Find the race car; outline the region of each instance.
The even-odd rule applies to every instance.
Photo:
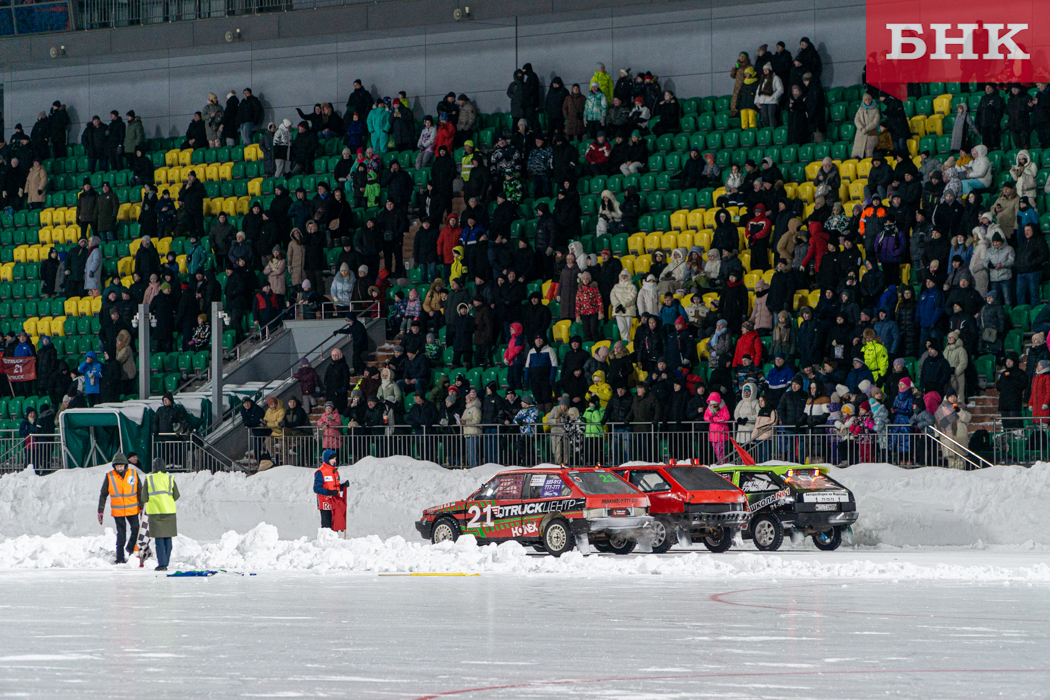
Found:
[[[808,465],[760,465],[730,466],[715,466],[713,470],[728,479],[746,494],[751,514],[750,521],[742,534],[752,539],[759,550],[775,551],[782,545],[785,534],[811,535],[818,549],[829,551],[837,549],[845,536],[851,536],[850,526],[859,519],[853,493],[829,476],[827,467]]]
[[[688,545],[692,540],[700,539],[710,552],[724,552],[730,548],[736,535],[748,521],[747,496],[721,475],[704,466],[684,464],[623,466],[611,468],[650,498],[650,514],[655,518],[651,545],[655,553],[667,552],[677,542]]]
[[[535,468],[511,470],[498,474],[465,499],[426,509],[415,527],[423,537],[435,543],[457,539],[462,534],[474,535],[481,544],[514,540],[558,557],[578,545],[584,553],[592,543],[596,549],[623,554],[631,552],[639,542],[649,545],[654,520],[649,515],[649,499],[613,472],[598,468]]]

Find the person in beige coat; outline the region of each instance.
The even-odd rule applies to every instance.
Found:
[[[962,469],[966,465],[960,454],[961,450],[953,444],[953,441],[964,448],[968,448],[968,425],[971,421],[972,417],[966,408],[965,404],[960,402],[959,397],[954,391],[949,390],[948,394],[937,408],[934,415],[935,426],[946,437],[939,437],[942,447],[942,453],[950,468]]]
[[[291,232],[291,240],[288,247],[287,262],[287,269],[290,273],[293,286],[299,287],[304,279],[305,249],[302,243],[302,235],[298,228],[293,228]]]
[[[279,246],[275,246],[272,252],[272,257],[265,267],[263,271],[268,277],[273,293],[277,295],[282,301],[286,293],[286,278],[287,262]]]
[[[33,165],[28,174],[25,187],[28,205],[32,209],[39,209],[44,207],[46,200],[46,196],[48,181],[48,175],[43,165],[39,159],[34,159]]]
[[[852,152],[852,158],[868,158],[872,156],[878,142],[881,118],[879,108],[870,94],[865,93],[854,119],[856,130]]]
[[[794,217],[788,221],[788,230],[786,234],[782,236],[777,244],[777,251],[779,258],[787,261],[790,265],[793,260],[795,247],[801,241],[802,235],[807,233],[801,229],[803,223],[798,217]]]
[[[552,455],[552,462],[556,464],[564,464],[571,461],[571,450],[569,437],[566,430],[567,423],[580,420],[580,414],[578,409],[570,406],[570,400],[568,396],[562,396],[556,406],[546,415],[546,422],[550,427],[550,436]]]
[[[636,305],[638,290],[633,281],[631,273],[627,269],[623,269],[619,274],[618,281],[610,292],[610,303],[621,339],[626,343],[631,342],[631,335],[632,319],[637,317],[637,309]]]
[[[947,343],[944,350],[944,357],[954,372],[951,382],[958,394],[965,402],[966,392],[966,382],[965,375],[968,364],[968,354],[963,344],[960,340],[960,334],[958,330],[952,330],[947,337]]]
[[[471,389],[465,398],[466,406],[460,418],[463,433],[465,440],[467,467],[473,467],[478,466],[479,460],[481,436],[483,431],[479,426],[482,419],[481,402],[475,390]]]

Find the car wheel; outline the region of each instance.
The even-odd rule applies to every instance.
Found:
[[[841,545],[842,539],[842,529],[837,527],[830,530],[813,534],[812,537],[814,543],[817,548],[824,551],[834,551]]]
[[[461,533],[458,525],[454,520],[447,518],[442,518],[436,522],[433,528],[431,539],[434,544],[445,541],[456,541]]]
[[[610,553],[611,550],[606,542],[590,542],[590,546],[600,553]]]
[[[574,547],[574,540],[567,522],[562,519],[556,519],[549,522],[543,532],[542,539],[543,545],[546,551],[553,556],[558,557],[562,554],[570,550]]]
[[[719,553],[727,551],[732,545],[733,535],[731,529],[720,527],[712,529],[711,533],[703,537],[703,542],[705,546],[710,552]]]
[[[609,536],[607,544],[611,552],[620,555],[625,555],[631,553],[635,548],[637,543],[625,534],[621,533],[614,533]]]
[[[652,551],[655,553],[666,553],[677,541],[673,524],[668,519],[659,517],[654,519],[652,526]]]
[[[762,551],[777,551],[783,543],[784,532],[778,517],[772,514],[766,513],[753,520],[750,524],[753,540],[757,548]]]

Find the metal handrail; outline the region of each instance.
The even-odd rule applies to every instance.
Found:
[[[941,446],[948,449],[958,458],[970,465],[975,469],[980,469],[995,466],[990,462],[974,452],[934,426],[930,426],[928,430],[939,439],[938,441]]]
[[[168,468],[174,471],[233,471],[238,470],[247,471],[247,469],[221,452],[201,435],[194,433],[187,434],[161,434],[152,436],[152,455],[163,459]]]

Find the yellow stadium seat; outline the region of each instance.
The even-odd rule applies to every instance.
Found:
[[[172,237],[167,237],[159,239],[156,243],[157,251],[160,256],[166,256],[170,250],[173,239]]]
[[[775,270],[771,268],[766,270],[762,273],[762,278],[767,284],[771,283]]]
[[[952,112],[952,94],[943,94],[934,98],[933,102],[934,114],[947,115]]]
[[[5,281],[13,281],[13,274],[14,264],[12,261],[11,263],[7,263],[0,266],[0,280]]]
[[[709,337],[703,339],[697,343],[696,348],[697,352],[697,356],[701,358],[709,358],[708,346],[710,338]]]
[[[743,250],[749,247],[745,229],[742,227],[737,227],[738,237],[738,249]]]
[[[712,202],[717,202],[721,197],[725,196],[726,191],[725,187],[716,188],[712,194]]]
[[[631,254],[638,255],[644,252],[645,244],[645,235],[640,233],[629,236],[628,241],[628,249]]]
[[[760,280],[762,277],[761,273],[755,272],[749,272],[744,275],[744,281],[746,288],[750,290],[754,290],[758,280]]]
[[[552,334],[554,340],[564,344],[569,342],[571,322],[570,320],[562,320],[557,322],[553,325]]]
[[[923,137],[927,134],[926,119],[925,115],[918,115],[908,120],[910,132],[919,138]]]
[[[66,316],[52,317],[51,326],[51,335],[63,337],[65,336],[65,326]]]
[[[549,290],[553,283],[553,280],[548,280],[543,283],[542,288],[542,295],[541,302],[545,305],[549,305],[548,294]]]
[[[40,254],[39,252],[41,262],[47,259],[51,250],[53,246],[49,244],[41,244],[40,247]]]
[[[121,277],[121,284],[125,287],[130,287],[134,282],[133,277],[129,276]]]
[[[858,161],[855,159],[849,159],[838,164],[838,169],[840,174],[840,178],[854,180],[858,178],[857,171],[857,165]]]
[[[815,161],[808,164],[805,168],[805,175],[807,181],[812,181],[816,176],[820,170],[821,166],[822,165],[820,161]]]
[[[635,273],[634,264],[636,259],[634,255],[625,255],[620,258],[621,266],[626,270],[633,276]]]
[[[64,313],[68,316],[79,316],[79,297],[68,297],[63,305]]]
[[[81,237],[81,230],[79,226],[74,224],[65,226],[65,242],[68,244],[76,244]]]
[[[943,136],[943,115],[938,114],[926,118],[926,126],[927,134],[931,135],[935,134],[939,136]]]
[[[179,157],[180,151],[177,149],[166,151],[165,156],[165,166],[170,167],[179,165]]]
[[[131,218],[132,221],[138,221],[141,213],[141,205],[136,203],[132,205]]]
[[[815,209],[815,204],[811,203],[805,204],[803,209],[804,217],[808,217],[812,215],[812,214]]]
[[[693,238],[693,244],[701,247],[705,252],[710,249],[713,238],[713,230],[705,229],[697,232]]]
[[[744,268],[746,272],[750,273],[751,269],[751,250],[744,250],[739,253],[738,257]]]
[[[27,262],[39,262],[43,259],[45,259],[41,257],[41,247],[38,243],[33,245],[29,246],[27,253]],[[46,252],[45,255],[46,258]]]
[[[262,187],[263,178],[255,178],[257,179],[250,180],[247,187],[248,195],[251,197],[257,197],[262,196],[261,185]]]
[[[36,317],[32,317],[27,319],[23,321],[23,331],[32,336],[37,335],[37,321],[40,320]]]
[[[919,140],[912,138],[907,140],[907,148],[909,153],[913,158],[913,159],[917,157],[919,152]]]
[[[593,357],[599,347],[606,347],[607,351],[611,352],[611,340],[602,340],[597,342],[592,346],[591,351]]]
[[[168,169],[165,167],[157,167],[154,172],[154,178],[155,182],[159,184],[167,182],[167,175]]]
[[[53,217],[55,210],[49,207],[42,210],[40,214],[40,218],[41,226],[46,227],[51,227],[53,224]]]
[[[244,148],[244,157],[245,161],[250,162],[256,161],[261,159],[261,148],[259,153],[255,150],[260,148],[257,144],[250,144]]]
[[[704,217],[705,211],[704,209],[694,209],[687,214],[687,228],[695,230],[701,229],[705,227]]]
[[[188,166],[192,165],[192,161],[193,149],[186,149],[178,152],[178,164],[181,168],[183,166]]]
[[[900,272],[901,274],[901,279],[906,283],[910,282],[911,274],[911,264],[902,264]]]
[[[134,260],[131,256],[121,258],[118,262],[118,274],[122,277],[127,276],[131,276],[134,270]]]
[[[673,250],[679,246],[678,240],[678,236],[673,233],[666,233],[661,236],[661,248],[664,250],[669,251]]]
[[[91,297],[81,297],[77,299],[77,308],[79,316],[92,316],[92,310]]]
[[[245,215],[249,212],[250,206],[250,198],[246,196],[237,199],[236,208],[236,213],[241,216]]]
[[[129,251],[131,256],[134,257],[141,245],[141,238],[138,239],[134,239],[129,242]]]
[[[646,253],[652,253],[661,249],[661,236],[655,232],[645,236],[645,249]]]
[[[730,215],[733,221],[738,221],[742,213],[746,213],[746,209],[738,206],[730,206],[725,208]]]
[[[205,172],[207,180],[212,182],[220,180],[220,165],[216,163],[206,165]]]
[[[678,242],[678,247],[684,247],[688,251],[694,244],[694,231],[686,231],[677,235]]]
[[[839,202],[844,201],[848,199],[849,195],[849,182],[844,180],[840,181],[839,196]]]
[[[862,178],[867,179],[870,173],[872,166],[872,162],[871,158],[865,158],[858,161],[857,170],[858,178]]]
[[[797,196],[808,203],[813,203],[815,198],[815,188],[811,182],[807,182],[798,184],[797,192]]]
[[[219,176],[220,180],[232,180],[232,163],[224,163],[219,166],[219,170],[220,174]]]
[[[172,183],[168,185],[167,189],[172,199],[177,201],[179,193],[181,192],[182,187],[182,183]]]
[[[635,274],[648,274],[651,267],[652,261],[651,255],[647,254],[637,256],[634,264]]]
[[[857,199],[864,200],[864,189],[867,184],[867,179],[859,179],[849,183],[849,199]]]
[[[76,211],[75,207],[67,207],[64,211],[64,221],[66,226],[73,225],[77,224],[76,215]]]
[[[714,229],[716,224],[715,220],[718,209],[713,208],[705,211],[704,218],[704,228],[709,229]]]
[[[790,199],[797,199],[797,184],[795,183],[785,182],[784,187],[785,195]]]
[[[180,273],[185,274],[188,272],[187,264],[186,262],[187,258],[186,254],[176,255],[176,261],[179,267]]]
[[[101,311],[102,301],[102,297],[101,296],[97,297],[90,297],[91,311],[91,315],[97,315]]]
[[[793,307],[796,311],[803,306],[808,302],[809,290],[800,290],[795,293],[793,300]]]
[[[229,216],[235,216],[237,212],[237,198],[232,197],[226,198],[223,202],[223,206],[222,211]]]
[[[670,217],[670,226],[672,230],[684,230],[687,228],[688,210],[679,210],[672,213]]]
[[[119,206],[118,212],[118,216],[117,214],[118,221],[123,221],[125,222],[130,220],[130,215],[132,207],[130,203],[124,203]]]
[[[14,262],[19,263],[25,263],[27,260],[27,254],[28,246],[22,245],[15,248],[13,252],[13,256]]]

